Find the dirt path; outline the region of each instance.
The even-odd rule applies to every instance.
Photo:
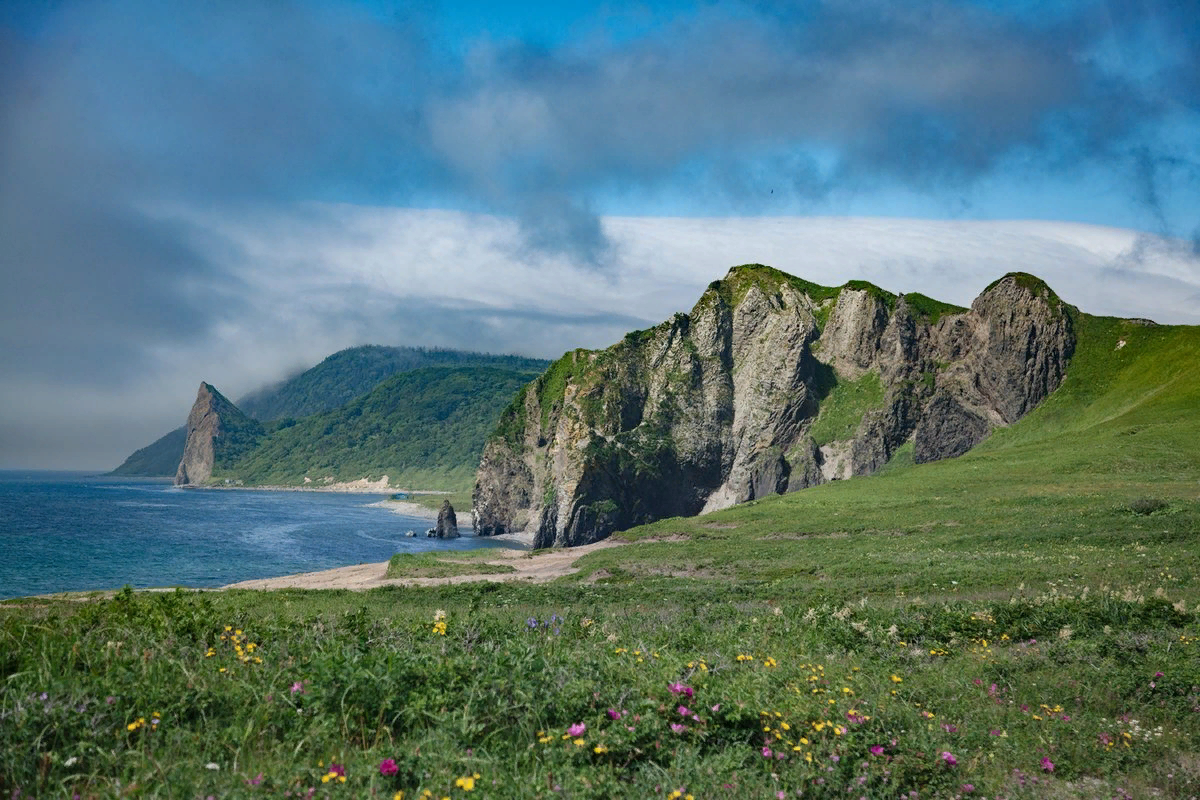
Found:
[[[476,574],[434,578],[385,578],[387,562],[363,564],[275,578],[248,580],[222,587],[224,589],[276,589],[291,588],[314,589],[344,589],[363,590],[386,585],[411,586],[423,586],[476,581],[527,581],[536,583],[545,582],[576,572],[575,561],[593,551],[622,545],[626,543],[607,539],[595,544],[534,554],[519,550],[499,550],[497,557],[482,563],[512,566],[516,571],[499,574]],[[447,555],[441,560],[452,561],[453,555]]]

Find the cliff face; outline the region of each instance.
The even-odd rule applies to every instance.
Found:
[[[211,479],[214,469],[231,462],[245,449],[253,445],[263,433],[261,425],[248,417],[211,385],[202,382],[187,421],[187,434],[183,454],[174,479],[175,485],[203,485]]]
[[[1060,384],[1075,345],[1069,317],[1061,301],[1039,280],[1023,274],[1007,275],[984,291],[968,311],[915,295],[894,296],[860,281],[838,288],[821,287],[758,264],[737,268],[710,286],[693,309],[647,331],[634,332],[608,350],[570,352],[524,390],[507,409],[483,453],[474,493],[475,531],[483,535],[533,528],[536,547],[581,545],[604,538],[612,532],[667,516],[696,514],[762,496],[876,471],[910,440],[916,462],[959,456],[998,426],[1014,423]]]

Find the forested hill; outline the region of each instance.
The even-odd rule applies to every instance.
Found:
[[[340,481],[388,476],[392,485],[409,485],[430,488],[460,489],[470,485],[487,436],[514,395],[535,376],[534,372],[481,367],[429,367],[394,375],[366,395],[338,409],[308,417],[293,424],[283,422],[236,462],[216,463],[213,479],[235,478],[248,484],[301,485],[305,478],[320,484],[330,478]]]
[[[333,354],[315,366],[285,381],[260,389],[241,398],[236,404],[243,413],[262,421],[296,419],[336,409],[366,394],[392,375],[426,367],[492,367],[535,375],[547,369],[548,361],[517,356],[439,349],[366,345],[343,350]],[[111,474],[129,476],[173,476],[183,454],[186,428],[178,428],[132,454]],[[181,409],[180,418],[186,417],[187,409]]]
[[[539,373],[549,365],[548,361],[509,355],[499,355],[455,350],[367,345],[338,351],[315,366],[281,383],[252,392],[237,401],[237,406],[247,415],[265,421],[289,418],[300,418],[335,409],[367,393],[392,375],[426,367],[441,366],[463,367],[480,366]]]

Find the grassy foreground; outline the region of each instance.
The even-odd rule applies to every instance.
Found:
[[[578,574],[541,586],[488,583],[350,592],[124,593],[102,602],[25,601],[0,609],[0,789],[4,797],[451,797],[881,797],[1094,798],[1200,795],[1200,557],[1196,547],[1200,518],[1200,339],[1195,329],[1145,327],[1079,316],[1080,346],[1066,384],[1033,415],[958,460],[914,467],[900,454],[886,473],[745,505],[703,518],[669,520],[622,534],[633,543],[588,554]]]

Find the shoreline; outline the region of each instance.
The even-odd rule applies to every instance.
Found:
[[[514,568],[513,572],[489,574],[471,574],[433,578],[412,577],[386,578],[388,562],[368,563],[272,578],[246,580],[223,586],[216,590],[343,589],[360,591],[387,585],[416,587],[476,582],[507,582],[511,581],[543,583],[577,572],[573,562],[595,550],[627,545],[625,541],[609,539],[580,547],[556,549],[534,553],[525,550],[509,549],[498,550],[496,558],[488,559],[483,563],[503,564]],[[516,537],[528,537],[531,542],[533,533],[519,533],[487,538]],[[444,554],[445,560],[453,560],[452,554]]]

